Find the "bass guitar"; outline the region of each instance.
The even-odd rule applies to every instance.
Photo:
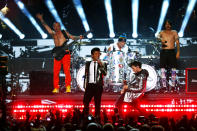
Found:
[[[69,43],[69,45],[66,41],[62,46],[55,47],[53,48],[52,53],[52,54],[55,59],[59,61],[60,60],[65,56],[63,55],[69,54],[70,53],[69,48],[76,44],[80,44],[81,43],[77,42],[77,40],[75,40]],[[84,36],[90,33],[92,31],[89,31],[84,34],[82,35]]]
[[[54,58],[59,61],[60,60],[64,57],[64,55],[71,53],[70,52],[68,49],[75,44],[79,43],[76,41],[72,41],[72,42],[68,44],[66,41],[62,46],[56,47],[53,48],[52,53]]]

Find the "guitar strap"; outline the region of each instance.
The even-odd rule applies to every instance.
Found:
[[[63,43],[63,45],[67,45],[67,43],[69,40],[69,38],[65,30],[61,30],[61,31],[63,34],[66,40],[67,41]],[[66,51],[65,50],[65,54],[71,53]],[[72,50],[68,48],[70,51]]]
[[[66,34],[65,30],[61,30],[61,31],[68,42],[69,38],[67,34]]]

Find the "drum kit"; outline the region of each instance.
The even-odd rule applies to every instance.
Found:
[[[105,62],[107,63],[107,76],[104,77],[104,91],[107,92],[120,92],[120,91],[122,88],[123,84],[123,80],[129,80],[134,76],[134,72],[132,70],[128,65],[130,62],[139,60],[140,56],[139,52],[135,51],[131,51],[127,53],[120,51],[112,51],[108,53],[108,54],[104,52],[101,53],[100,59]],[[154,68],[154,67],[151,66],[146,64],[142,64],[142,69],[146,69],[149,73],[149,78],[148,76],[147,83],[146,92],[153,90],[156,86],[157,82],[157,73]],[[82,90],[80,91],[85,91],[84,87],[85,69],[85,65],[84,65],[78,70],[76,79],[78,87]]]
[[[162,88],[159,82],[160,81],[159,72],[154,68],[156,68],[154,64],[149,64],[152,62],[143,62],[142,59],[142,55],[137,51],[129,51],[126,53],[122,51],[118,50],[117,51],[105,52],[101,52],[100,58],[103,62],[107,63],[107,76],[104,77],[104,92],[114,93],[118,93],[122,90],[123,84],[123,80],[127,80],[127,81],[131,80],[134,76],[134,71],[133,73],[132,69],[127,65],[133,61],[140,61],[144,64],[142,64],[142,69],[146,69],[149,73],[149,75],[147,79],[147,83],[145,92],[151,92],[149,91],[159,90]],[[79,56],[78,51],[80,47],[77,45],[78,46],[74,46],[73,51],[71,55],[71,75],[72,79],[71,83],[72,91],[75,91],[74,92],[79,90],[84,92],[85,91],[84,87],[85,69],[85,62],[91,60],[91,56],[88,56],[84,58]],[[11,84],[10,89],[17,89],[14,87],[22,87],[19,92],[24,93],[28,92],[28,87],[30,82],[27,75],[23,73],[10,76],[10,83],[14,83],[15,84]],[[135,94],[136,97],[138,97],[142,94]],[[63,89],[66,86],[62,85]],[[154,63],[153,60],[152,63]]]

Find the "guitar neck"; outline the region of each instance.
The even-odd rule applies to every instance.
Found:
[[[63,47],[64,50],[67,49],[72,46],[76,43],[76,41],[72,41],[72,42],[68,44],[64,44]]]

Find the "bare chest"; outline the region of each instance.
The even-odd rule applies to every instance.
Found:
[[[56,47],[57,46],[62,46],[63,44],[66,40],[63,34],[61,33],[55,33],[53,36],[54,42]]]

